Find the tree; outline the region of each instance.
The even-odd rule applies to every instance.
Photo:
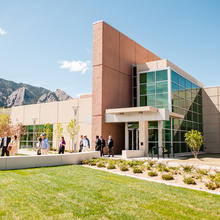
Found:
[[[57,146],[58,146],[59,140],[61,137],[63,133],[63,127],[61,123],[58,123],[55,130],[56,140],[57,138],[56,145]]]
[[[10,134],[12,135],[16,135],[18,140],[18,148],[20,148],[20,141],[21,137],[25,134],[26,130],[22,123],[18,122],[17,124],[13,125],[11,125],[10,130]]]
[[[77,122],[76,119],[72,119],[67,126],[67,131],[72,141],[72,151],[76,152],[76,144],[74,144],[75,138],[79,131],[80,127]]]
[[[0,134],[1,138],[3,136],[6,131],[9,136],[10,134],[10,115],[5,113],[1,113],[0,116]]]
[[[52,132],[51,125],[48,123],[44,125],[43,131],[46,135],[46,137],[48,140],[49,141],[52,136]]]
[[[203,142],[203,137],[201,133],[202,132],[200,132],[196,130],[192,130],[188,132],[185,135],[185,141],[186,143],[189,147],[195,158],[197,159],[199,151],[202,146]]]

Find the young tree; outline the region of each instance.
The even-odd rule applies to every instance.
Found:
[[[0,136],[2,137],[6,131],[7,132],[9,136],[10,134],[10,115],[5,113],[1,113],[0,116]]]
[[[17,124],[13,125],[11,125],[10,129],[10,133],[11,135],[15,135],[17,136],[18,144],[18,150],[20,147],[20,143],[21,137],[25,134],[26,130],[22,123],[18,122]]]
[[[57,138],[56,145],[56,149],[58,149],[58,147],[59,141],[63,133],[63,127],[61,123],[58,123],[55,130],[56,140]]]
[[[48,140],[49,141],[52,136],[52,132],[51,125],[48,123],[44,125],[44,127],[43,131],[46,135],[46,137]]]
[[[185,141],[186,143],[189,147],[193,154],[196,159],[197,159],[199,151],[203,143],[203,137],[201,133],[202,132],[200,132],[196,130],[192,130],[188,132],[185,135]]]
[[[76,152],[76,144],[74,143],[76,135],[78,134],[80,127],[77,122],[76,119],[72,119],[67,126],[67,131],[72,141],[72,151]]]

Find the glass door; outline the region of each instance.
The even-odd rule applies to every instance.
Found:
[[[135,129],[131,128],[133,129],[128,129],[128,138],[129,140],[128,139],[129,150],[139,150],[139,130],[137,129]]]

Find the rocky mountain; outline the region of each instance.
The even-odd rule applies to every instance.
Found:
[[[20,83],[16,83],[12,81],[5,80],[0,78],[0,106],[3,107],[8,107],[24,105],[31,104],[42,103],[46,103],[56,101],[62,101],[67,100],[72,98],[63,91],[59,89],[53,92],[47,89],[40,87],[36,87],[28,84]]]

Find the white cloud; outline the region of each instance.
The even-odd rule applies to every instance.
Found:
[[[60,66],[61,69],[69,69],[70,72],[81,72],[79,73],[84,74],[89,68],[90,61],[76,61],[72,60],[74,61],[62,61],[58,63],[62,64]]]
[[[8,33],[4,30],[5,29],[0,28],[0,36],[2,36]]]

